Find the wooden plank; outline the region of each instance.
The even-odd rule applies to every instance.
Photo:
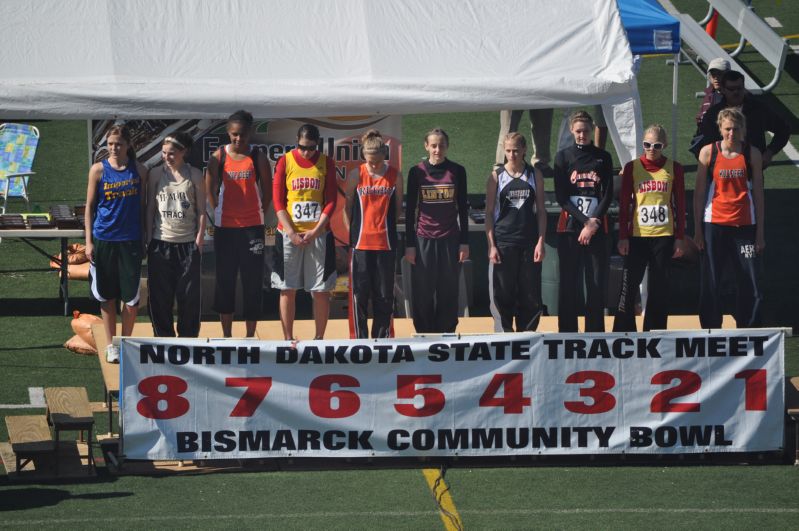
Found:
[[[18,415],[5,417],[5,421],[10,441],[13,451],[17,454],[23,455],[54,452],[55,446],[45,415]]]
[[[93,424],[94,420],[86,389],[82,387],[52,387],[45,389],[45,398],[51,421],[57,429],[65,429]]]
[[[468,317],[459,319],[457,334],[494,334],[494,322],[492,317]],[[257,335],[264,340],[282,340],[283,336],[280,321],[260,321],[257,326]],[[698,316],[694,315],[686,316],[669,316],[668,326],[669,330],[697,330],[701,329]],[[349,329],[347,320],[341,319],[329,320],[325,336],[326,339],[344,339],[349,338]],[[315,326],[313,320],[301,320],[295,322],[294,329],[296,337],[301,340],[309,340],[313,338],[315,331]],[[413,337],[415,330],[411,319],[394,319],[395,338]],[[543,316],[540,321],[537,331],[543,333],[554,333],[558,331],[557,316]],[[735,329],[734,318],[726,314],[723,318],[722,329]],[[612,331],[614,316],[605,316],[605,330]],[[643,317],[639,315],[636,319],[638,330],[643,328]],[[578,330],[584,330],[584,317],[578,317]]]
[[[799,376],[796,376],[789,379],[786,386],[786,411],[788,415],[795,419],[799,418]],[[797,440],[797,446],[799,449],[799,440]]]
[[[62,441],[58,449],[59,464],[58,475],[55,474],[55,449],[52,453],[31,455],[32,460],[24,466],[23,470],[17,470],[15,455],[9,443],[0,443],[0,457],[8,475],[8,480],[23,482],[35,482],[71,479],[83,479],[96,476],[96,472],[93,467],[87,476],[88,453],[91,449],[88,445],[74,441]]]

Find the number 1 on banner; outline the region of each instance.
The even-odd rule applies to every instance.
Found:
[[[523,373],[499,373],[494,375],[491,381],[480,398],[479,403],[479,407],[502,407],[505,414],[518,414],[522,413],[525,406],[531,406],[531,398],[523,395]],[[497,396],[500,387],[504,388],[503,396]]]
[[[745,391],[745,409],[748,411],[767,411],[767,371],[764,369],[751,369],[739,372],[735,376],[736,379],[744,379]]]
[[[251,417],[260,404],[262,403],[271,388],[272,382],[272,377],[228,377],[225,381],[226,387],[245,387],[246,389],[236,405],[230,413],[230,417]]]

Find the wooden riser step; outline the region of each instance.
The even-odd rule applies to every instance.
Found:
[[[58,448],[59,468],[59,475],[55,475],[55,453],[44,454],[33,457],[32,461],[26,464],[20,472],[16,468],[16,457],[9,443],[0,443],[0,457],[6,470],[9,480],[16,481],[43,481],[69,479],[83,479],[96,477],[96,472],[93,467],[87,474],[89,448],[87,444],[74,441],[61,441]]]

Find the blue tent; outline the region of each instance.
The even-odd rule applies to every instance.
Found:
[[[675,54],[679,52],[680,44],[679,21],[668,13],[656,0],[617,0],[619,11],[633,54],[652,54],[656,53]]]
[[[680,49],[680,23],[661,6],[657,0],[617,0],[619,11],[630,45],[633,54],[639,55],[648,54],[674,54],[673,69],[672,104],[671,144],[672,158],[676,158],[677,152],[677,141],[678,113],[677,102],[679,53]]]

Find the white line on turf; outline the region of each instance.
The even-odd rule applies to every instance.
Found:
[[[765,17],[764,20],[770,27],[775,28],[779,28],[783,27],[781,23],[774,17]]]
[[[792,145],[793,144],[789,142],[784,146],[783,150],[790,160],[799,168],[799,151]]]
[[[42,387],[28,387],[29,400],[30,404],[0,404],[0,409],[25,409],[46,408],[46,403],[44,397],[44,391]]]
[[[210,520],[221,521],[228,520],[291,519],[354,517],[397,517],[438,516],[438,511],[371,511],[331,512],[271,513],[248,514],[166,515],[99,517],[30,520],[25,518],[10,522],[7,517],[0,523],[1,527],[23,523],[27,526],[52,524],[63,525],[96,522],[170,522]],[[730,507],[724,508],[611,508],[534,509],[472,509],[458,510],[463,514],[509,516],[543,515],[600,514],[686,514],[693,513],[716,514],[799,514],[799,508],[774,508],[754,507],[750,508]]]

